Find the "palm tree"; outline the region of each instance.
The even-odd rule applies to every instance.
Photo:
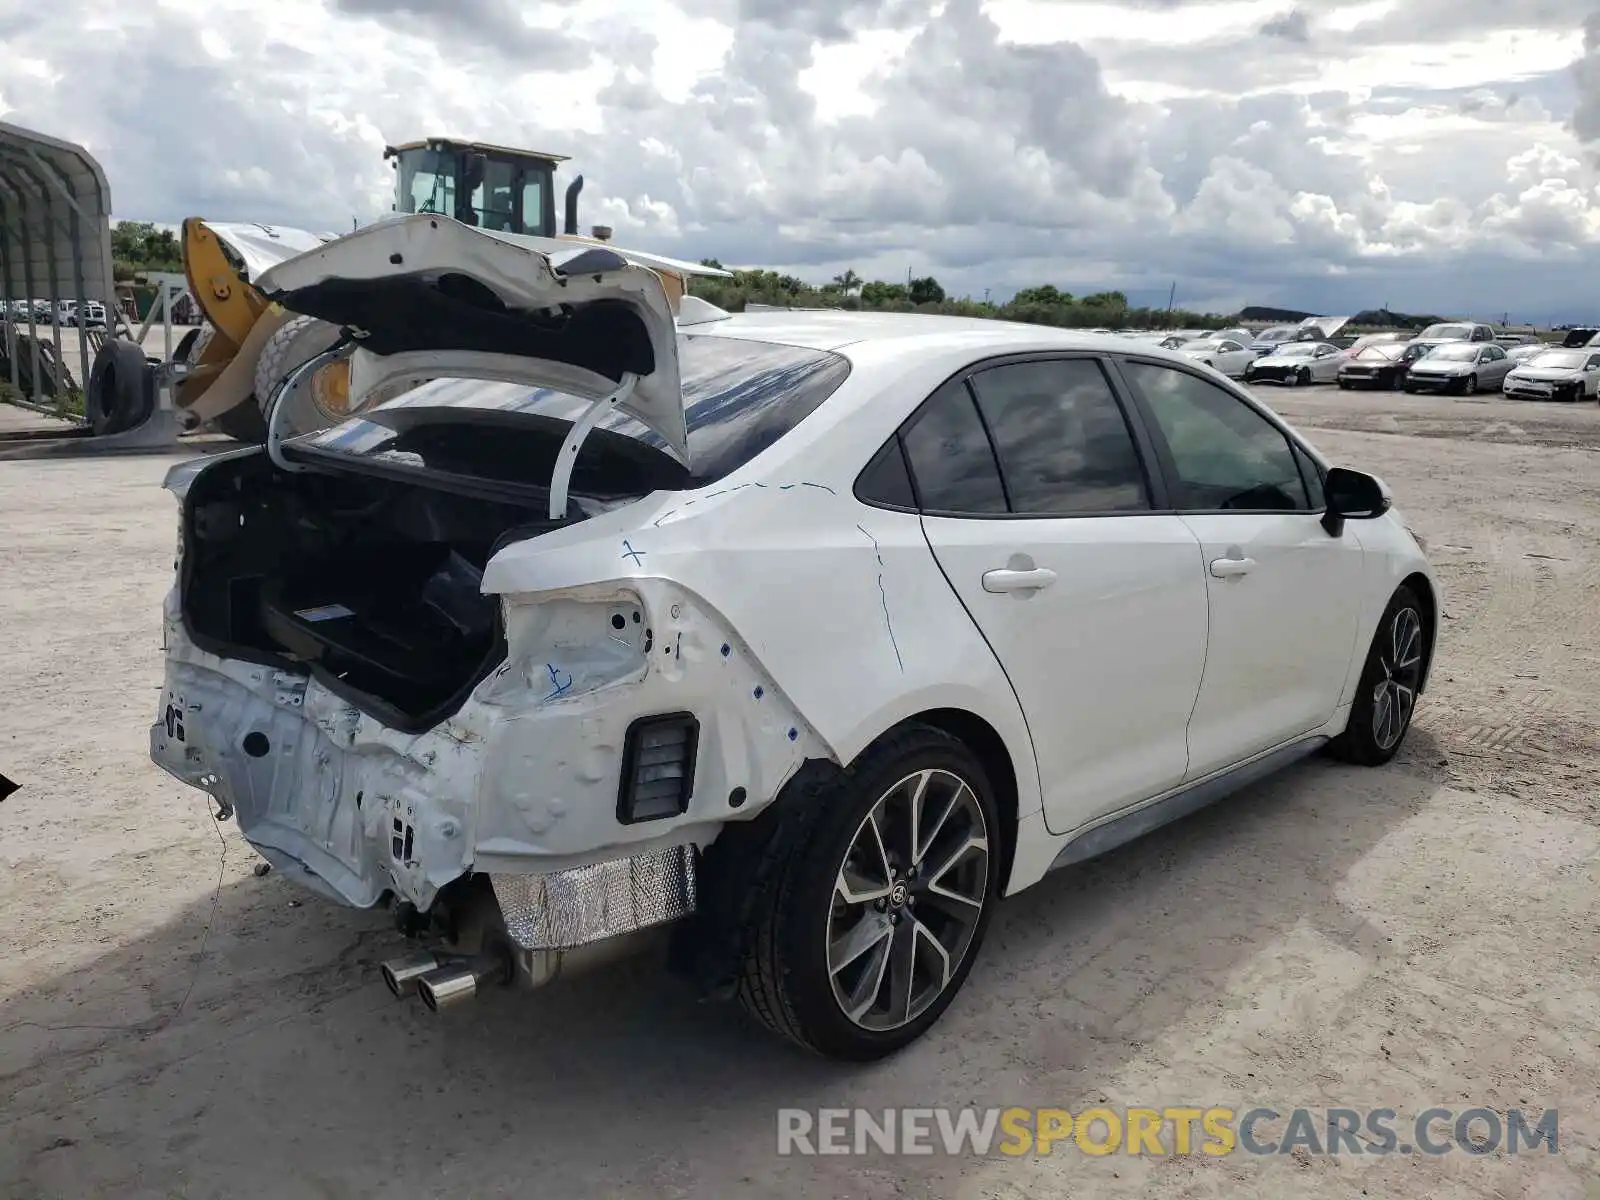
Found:
[[[834,277],[832,281],[846,294],[851,294],[862,285],[863,279],[852,269],[848,269],[841,274]]]

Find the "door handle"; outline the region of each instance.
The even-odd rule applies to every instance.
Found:
[[[1032,592],[1049,586],[1057,580],[1057,573],[1047,568],[1021,569],[1006,568],[987,571],[982,575],[982,585],[986,591],[994,593]]]
[[[1256,563],[1254,559],[1246,557],[1240,558],[1220,558],[1210,561],[1210,573],[1216,578],[1237,578],[1248,574],[1255,567]]]

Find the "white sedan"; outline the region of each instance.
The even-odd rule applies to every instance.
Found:
[[[658,275],[610,250],[497,234],[425,214],[372,225],[271,269],[259,286],[284,307],[363,334],[303,366],[310,373],[347,354],[353,400],[402,377],[434,380],[329,429],[180,466],[167,482],[180,499],[179,567],[165,606],[166,678],[149,740],[152,759],[212,801],[286,878],[338,904],[392,907],[418,953],[383,965],[390,989],[439,1010],[513,979],[531,986],[659,935],[673,942],[678,969],[801,1045],[844,1060],[882,1057],[929,1030],[963,985],[999,900],[1323,748],[1350,762],[1377,766],[1398,752],[1429,674],[1441,608],[1431,568],[1379,479],[1329,462],[1259,401],[1180,353],[1047,327],[938,316],[825,312],[709,313],[681,332]]]
[[[1503,391],[1507,398],[1573,401],[1593,399],[1600,394],[1600,349],[1587,348],[1575,349],[1552,348],[1528,357],[1514,366],[1504,379]]]
[[[1348,358],[1339,347],[1330,343],[1310,342],[1292,342],[1280,346],[1271,353],[1255,359],[1244,372],[1245,382],[1274,382],[1298,385],[1336,381],[1340,368]]]
[[[1182,354],[1231,377],[1241,376],[1258,356],[1257,352],[1242,341],[1231,338],[1205,338],[1185,343],[1179,348]]]

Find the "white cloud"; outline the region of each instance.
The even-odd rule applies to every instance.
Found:
[[[1182,297],[1323,307],[1346,295],[1440,309],[1459,303],[1463,285],[1506,295],[1489,306],[1590,304],[1587,280],[1600,263],[1600,178],[1586,144],[1600,134],[1600,17],[1584,28],[1593,0],[1322,0],[1129,0],[591,0],[526,6],[515,0],[161,0],[138,6],[65,0],[0,11],[0,117],[88,144],[108,169],[119,214],[170,222],[191,214],[338,229],[386,210],[391,183],[381,145],[436,132],[568,153],[586,178],[585,223],[611,223],[621,238],[672,253],[770,265],[819,278],[846,268],[898,278],[908,266],[975,295],[1048,279],[1076,291],[1118,286],[1160,301],[1175,277]]]

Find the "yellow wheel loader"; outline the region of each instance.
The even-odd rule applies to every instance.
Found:
[[[264,410],[278,383],[297,367],[331,347],[341,334],[338,328],[313,318],[291,315],[266,299],[252,281],[273,264],[312,250],[336,236],[263,225],[223,224],[192,217],[182,223],[184,272],[205,324],[185,337],[173,355],[183,368],[173,398],[192,426],[206,421],[239,440],[261,442],[266,436]],[[610,229],[596,225],[587,238],[578,233],[578,198],[584,180],[580,174],[565,189],[562,231],[556,232],[555,168],[565,157],[437,137],[384,148],[395,172],[395,213],[434,213],[484,229],[532,238],[610,243]],[[297,433],[327,426],[350,415],[347,364],[335,360],[283,399],[285,433]],[[617,252],[659,272],[676,311],[680,309],[692,275],[726,275],[723,271],[613,247]],[[364,397],[365,408],[402,388]]]

